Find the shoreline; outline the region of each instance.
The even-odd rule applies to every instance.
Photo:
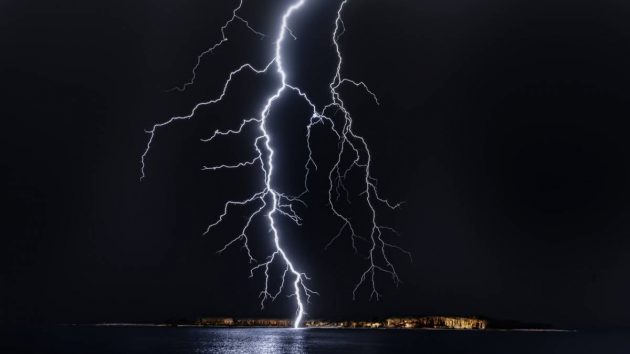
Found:
[[[213,326],[193,324],[187,324],[175,325],[155,323],[98,323],[94,324],[70,324],[61,326],[78,327],[146,327],[150,328],[154,327],[165,328],[197,328],[220,329],[274,329],[307,330],[391,330],[414,331],[420,330],[431,331],[449,331],[472,332],[553,332],[566,333],[579,332],[575,329],[551,329],[521,328],[508,329],[496,328],[477,329],[469,328],[410,328],[396,327],[392,328],[384,327],[379,328],[359,327],[335,327],[329,326],[313,327],[301,327],[296,329],[292,327],[264,326]]]

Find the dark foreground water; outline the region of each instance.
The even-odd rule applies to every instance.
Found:
[[[433,354],[438,353],[473,353],[477,354],[492,353],[510,354],[527,353],[545,354],[549,353],[566,354],[592,353],[603,354],[630,354],[630,333],[620,332],[522,332],[476,331],[408,330],[391,330],[309,329],[305,330],[281,329],[228,329],[143,327],[65,327],[57,328],[18,330],[4,330],[0,353],[74,353],[89,354],[112,353],[141,353],[164,354],[195,353],[413,353]]]

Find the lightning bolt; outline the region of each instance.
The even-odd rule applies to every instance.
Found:
[[[197,103],[187,115],[176,116],[155,125],[145,132],[150,135],[141,158],[141,180],[145,177],[146,159],[156,135],[157,130],[180,120],[187,120],[194,117],[199,108],[222,101],[235,77],[245,71],[260,75],[274,69],[280,80],[279,86],[268,97],[264,106],[257,117],[243,119],[236,128],[223,131],[217,130],[202,142],[210,142],[219,137],[238,135],[249,125],[257,126],[259,133],[253,141],[254,159],[214,166],[203,166],[202,170],[212,171],[258,166],[264,183],[262,189],[244,199],[227,201],[220,216],[206,228],[205,235],[221,223],[233,207],[258,206],[250,215],[240,233],[221,248],[218,252],[222,252],[234,244],[241,243],[251,264],[250,277],[258,270],[264,274],[264,287],[260,294],[262,309],[267,301],[274,301],[285,289],[285,282],[293,281],[288,297],[295,297],[296,311],[294,322],[295,329],[299,327],[305,314],[304,300],[309,303],[311,295],[319,294],[308,287],[309,276],[294,266],[290,256],[282,246],[281,238],[275,222],[278,217],[285,217],[300,226],[302,220],[293,207],[297,204],[305,204],[301,197],[309,192],[308,181],[311,172],[318,169],[311,143],[311,133],[316,126],[326,126],[338,141],[338,151],[335,162],[328,174],[329,181],[328,202],[331,212],[342,222],[339,231],[327,244],[326,249],[343,235],[348,235],[355,253],[360,255],[358,242],[366,243],[368,251],[365,257],[368,264],[353,290],[353,300],[362,286],[367,285],[370,289],[370,299],[381,297],[376,284],[376,276],[379,272],[390,276],[396,285],[401,281],[389,256],[389,250],[397,250],[412,258],[409,252],[387,241],[385,233],[397,233],[393,228],[379,224],[376,210],[380,205],[393,210],[400,207],[402,203],[392,203],[378,194],[377,183],[371,172],[372,158],[366,139],[353,130],[353,119],[343,100],[339,91],[342,86],[349,85],[362,89],[379,105],[377,97],[364,82],[347,78],[342,75],[343,58],[339,41],[346,28],[341,15],[349,0],[342,0],[337,9],[332,36],[332,43],[336,53],[337,61],[335,72],[329,84],[330,102],[319,109],[301,88],[288,82],[282,56],[283,44],[287,36],[298,39],[287,24],[294,13],[302,8],[308,0],[296,0],[287,7],[282,15],[277,35],[274,42],[274,57],[263,67],[259,68],[247,62],[230,72],[220,93],[214,98]],[[273,184],[274,168],[272,137],[267,126],[268,119],[275,102],[288,92],[292,92],[301,98],[312,110],[306,129],[306,142],[308,157],[305,164],[304,191],[296,196],[285,194],[276,189]],[[361,192],[357,195],[368,207],[370,215],[369,237],[360,236],[356,231],[358,227],[339,205],[340,193],[345,192],[347,202],[350,203],[350,193],[344,182],[356,169],[361,175]],[[260,263],[252,254],[248,237],[248,229],[255,218],[264,216],[267,220],[274,246],[273,252]],[[238,14],[244,0],[240,0],[232,15],[221,28],[221,39],[199,55],[190,80],[174,90],[183,91],[195,82],[197,70],[203,58],[228,41],[226,31],[231,24],[239,22],[256,35],[266,37]],[[279,287],[273,290],[270,285],[270,267],[277,262],[284,266]],[[335,117],[340,114],[342,122],[336,122]]]

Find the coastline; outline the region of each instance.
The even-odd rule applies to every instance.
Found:
[[[578,330],[557,328],[544,324],[534,324],[515,321],[497,320],[473,317],[447,316],[424,316],[420,317],[397,317],[380,320],[364,321],[347,320],[341,321],[317,320],[308,320],[303,323],[300,329],[322,329],[326,330],[337,329],[417,330],[444,331],[485,331],[508,332],[574,332]],[[169,320],[162,323],[143,323],[121,322],[86,324],[72,324],[69,326],[118,327],[146,327],[175,328],[179,327],[186,328],[233,328],[237,329],[252,328],[269,328],[286,329],[293,328],[293,323],[290,319],[266,318],[242,318],[220,317],[205,317],[193,321],[183,320]]]
[[[301,327],[296,330],[383,330],[424,331],[451,331],[474,332],[559,332],[563,333],[570,332],[580,332],[576,329],[550,329],[522,328],[504,329],[498,328],[476,329],[440,328],[379,328],[357,327],[352,328],[348,327],[323,327]],[[160,323],[97,323],[95,324],[71,324],[63,326],[84,327],[130,327],[181,328],[236,329],[245,329],[249,328],[256,329],[295,329],[292,327],[254,326],[211,326],[192,324],[173,325]]]

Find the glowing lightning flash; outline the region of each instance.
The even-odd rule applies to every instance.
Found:
[[[287,277],[293,277],[293,286],[289,296],[295,298],[297,308],[293,326],[298,328],[305,313],[304,297],[309,302],[310,296],[317,293],[309,288],[306,283],[310,278],[303,272],[296,269],[289,256],[282,246],[279,232],[275,225],[276,218],[281,214],[301,226],[301,219],[294,210],[295,203],[305,203],[299,198],[308,192],[308,178],[312,168],[317,169],[310,141],[312,127],[330,124],[330,130],[338,140],[339,148],[336,161],[329,173],[328,201],[333,214],[343,222],[340,231],[327,243],[327,248],[348,229],[354,252],[359,253],[355,241],[363,241],[369,243],[368,267],[362,274],[353,291],[353,299],[361,286],[366,283],[371,285],[370,299],[379,299],[381,294],[377,291],[375,277],[377,272],[388,274],[397,285],[400,281],[395,269],[387,254],[387,249],[396,249],[411,257],[410,253],[401,248],[386,241],[384,237],[384,232],[396,232],[391,228],[377,223],[376,202],[392,209],[398,208],[400,204],[393,204],[378,195],[377,182],[371,175],[371,156],[366,140],[353,131],[352,118],[337,90],[346,83],[364,89],[378,105],[377,98],[364,82],[342,77],[342,57],[338,40],[345,30],[341,14],[349,0],[343,0],[338,7],[332,39],[337,57],[336,71],[329,85],[331,101],[320,110],[303,90],[287,82],[287,75],[283,66],[282,45],[287,34],[297,39],[287,24],[293,13],[301,8],[307,0],[298,0],[291,4],[282,15],[279,31],[275,41],[275,54],[265,67],[258,69],[247,62],[230,73],[219,95],[215,98],[196,104],[188,115],[172,117],[166,121],[156,124],[148,131],[149,137],[146,148],[141,157],[141,179],[145,177],[145,160],[155,137],[156,130],[179,120],[191,119],[200,107],[217,103],[223,99],[233,78],[245,70],[258,74],[267,73],[273,66],[280,79],[280,84],[275,93],[268,97],[259,117],[242,120],[238,129],[223,131],[216,130],[210,138],[201,140],[207,143],[220,136],[239,135],[246,126],[256,124],[260,132],[254,141],[255,158],[230,165],[204,166],[202,170],[232,169],[259,165],[264,179],[264,188],[245,199],[226,202],[222,213],[214,223],[210,224],[204,234],[223,221],[231,207],[259,204],[258,208],[250,214],[239,235],[230,241],[217,252],[222,252],[235,243],[242,242],[250,262],[256,265],[250,270],[250,278],[258,270],[263,270],[266,284],[260,294],[262,308],[267,300],[273,301],[282,293]],[[274,171],[272,138],[267,128],[267,122],[272,106],[287,91],[294,91],[313,109],[306,134],[308,157],[305,167],[304,192],[298,196],[285,195],[274,188],[272,181]],[[359,195],[369,206],[371,227],[369,237],[361,237],[355,231],[355,224],[335,206],[341,189],[349,193],[343,183],[352,169],[359,169],[363,174],[363,190]],[[253,257],[248,242],[247,231],[254,218],[265,213],[272,234],[275,250],[261,264]],[[229,25],[237,21],[243,24],[254,34],[264,37],[262,33],[257,31],[244,19],[237,14],[244,3],[240,0],[238,5],[232,12],[232,16],[221,28],[222,39],[198,56],[191,80],[175,90],[183,91],[194,82],[202,57],[211,53],[228,40],[225,32]],[[275,262],[281,262],[284,266],[280,286],[274,292],[269,285],[269,268]],[[343,124],[338,128],[331,117],[327,115],[328,111],[340,112],[343,116]],[[348,167],[343,165],[344,157],[349,155],[353,161]]]

